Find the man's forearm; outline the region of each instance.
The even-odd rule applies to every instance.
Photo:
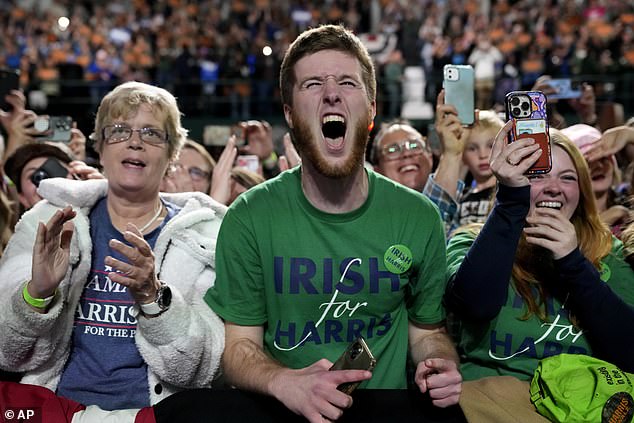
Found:
[[[242,338],[233,342],[227,346],[223,355],[223,365],[228,382],[235,387],[246,390],[253,391],[268,395],[274,395],[272,387],[272,381],[284,371],[287,369],[268,356],[261,347],[251,340],[246,338]]]
[[[459,358],[457,352],[451,339],[443,330],[426,336],[417,340],[416,342],[411,345],[411,355],[415,365],[427,359],[434,358],[441,358],[453,361],[457,364],[459,364]]]

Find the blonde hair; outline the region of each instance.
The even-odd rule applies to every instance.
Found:
[[[475,127],[484,131],[489,130],[499,131],[504,125],[504,122],[498,115],[494,110],[480,110],[478,113],[478,118],[476,122]]]
[[[166,125],[162,129],[166,131],[168,138],[168,156],[172,159],[176,158],[187,136],[187,130],[181,126],[181,115],[175,97],[165,89],[139,82],[133,81],[118,85],[103,98],[98,109],[95,124],[94,133],[90,136],[95,142],[95,150],[101,154],[103,143],[103,128],[116,119],[125,118],[132,115],[138,111],[141,105],[147,104],[151,107],[153,113]]]
[[[182,148],[185,149],[185,148],[193,150],[197,152],[209,166],[209,171],[211,175],[216,165],[216,162],[203,145],[191,139],[186,139],[184,143]]]

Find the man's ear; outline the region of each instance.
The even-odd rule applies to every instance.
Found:
[[[292,109],[290,105],[284,104],[283,106],[283,110],[286,122],[289,128],[293,129],[292,118]]]

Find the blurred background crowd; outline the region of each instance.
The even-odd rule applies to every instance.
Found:
[[[482,109],[502,104],[504,94],[510,90],[531,88],[541,74],[593,84],[598,105],[617,103],[624,108],[624,116],[631,116],[634,103],[634,2],[618,0],[490,0],[486,1],[466,0],[234,0],[108,0],[4,0],[0,2],[0,67],[20,69],[22,86],[30,108],[38,113],[71,114],[83,131],[89,131],[97,104],[103,95],[121,81],[135,80],[158,84],[175,94],[194,136],[203,131],[197,121],[250,119],[255,118],[282,122],[277,82],[280,60],[289,43],[305,28],[321,23],[343,23],[362,37],[377,63],[379,79],[379,117],[401,116],[425,122],[433,120],[433,105],[441,85],[443,65],[472,62],[478,79],[496,80],[494,88],[477,102]],[[407,109],[407,101],[415,110]]]

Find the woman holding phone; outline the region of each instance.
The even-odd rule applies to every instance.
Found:
[[[93,138],[108,180],[75,181],[58,178],[42,180],[38,191],[44,199],[25,214],[17,226],[0,264],[0,324],[4,329],[0,342],[0,368],[26,372],[22,382],[46,387],[65,397],[85,405],[95,405],[104,410],[139,409],[155,403],[175,392],[188,388],[209,387],[217,371],[224,346],[224,330],[221,321],[201,299],[215,279],[213,252],[224,208],[202,193],[159,194],[159,185],[169,166],[177,157],[186,135],[180,123],[180,114],[174,97],[164,89],[141,83],[130,82],[120,85],[104,97],[98,110]]]
[[[491,153],[491,168],[498,181],[497,203],[485,224],[468,226],[457,230],[448,245],[449,280],[445,296],[447,308],[457,319],[461,371],[465,380],[507,375],[529,381],[541,358],[562,353],[577,353],[591,355],[611,362],[628,372],[634,371],[634,357],[629,353],[634,345],[634,272],[623,259],[623,246],[600,220],[592,191],[588,167],[576,146],[559,131],[551,129],[552,169],[549,173],[527,176],[525,171],[539,159],[538,145],[530,138],[507,144],[506,138],[511,126],[510,121],[498,132]]]

